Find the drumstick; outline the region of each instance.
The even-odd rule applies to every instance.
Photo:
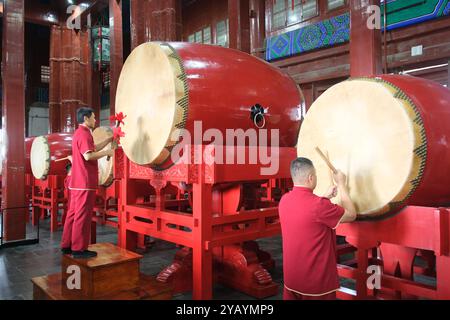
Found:
[[[319,155],[325,162],[327,165],[331,170],[334,174],[337,174],[337,170],[336,169],[332,164],[326,157],[320,149],[321,148],[317,147],[315,149]]]
[[[70,158],[70,156],[67,157],[59,159],[56,159],[55,162],[59,162],[67,160],[71,159]]]
[[[332,169],[328,170],[330,180],[332,185],[334,184],[333,173],[332,175],[332,170],[330,170]],[[329,159],[329,155],[327,150],[325,153],[325,154],[328,161],[330,161]]]

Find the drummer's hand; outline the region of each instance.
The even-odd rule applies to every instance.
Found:
[[[339,170],[338,169],[336,174],[333,174],[333,177],[338,186],[342,186],[346,184],[346,175],[341,171]]]
[[[326,198],[331,199],[337,196],[338,189],[337,186],[333,185],[331,186],[330,186],[328,190],[324,196]]]
[[[112,149],[108,150],[104,153],[107,153],[105,155],[109,157],[113,157],[114,155],[114,151],[115,150]]]
[[[71,155],[66,158],[70,161],[70,163],[74,162],[72,161],[73,159]]]

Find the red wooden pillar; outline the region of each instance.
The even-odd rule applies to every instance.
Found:
[[[60,103],[61,99],[60,94],[60,64],[58,60],[60,56],[61,40],[61,28],[53,25],[51,28],[50,43],[50,70],[49,99],[49,133],[56,133],[60,132]]]
[[[264,43],[266,35],[265,16],[265,0],[250,0],[250,7],[251,17],[250,28],[251,54],[261,58],[263,58],[264,54]]]
[[[80,56],[76,54],[80,44],[80,42],[77,36],[73,30],[66,28],[62,28],[61,55],[59,59],[60,67],[60,82],[61,90],[60,95],[61,99],[60,104],[60,128],[61,132],[72,132],[75,130],[76,122],[76,110],[78,107],[78,88],[79,82],[77,83],[79,78],[77,73],[77,64],[81,62]]]
[[[160,0],[161,4],[160,32],[156,35],[160,38],[156,40],[172,41],[176,41],[181,40],[181,0]]]
[[[199,166],[198,182],[193,184],[193,216],[195,223],[195,227],[193,233],[193,299],[198,300],[212,299],[212,251],[205,248],[205,242],[212,240],[212,185],[205,183],[205,163]]]
[[[8,209],[9,208],[26,207],[25,194],[25,152],[25,89],[24,66],[24,0],[9,0],[3,2],[3,46],[2,59],[3,63],[2,86],[2,108],[3,124],[2,131],[5,154],[3,160],[2,183],[2,209],[4,209],[4,241],[20,240],[26,238],[26,210]]]
[[[228,0],[229,31],[229,47],[235,49],[250,53],[250,11],[249,0]]]
[[[131,26],[132,48],[133,48],[147,41],[180,41],[182,36],[182,17],[181,12],[182,4],[181,0],[155,0],[149,1],[131,0]]]
[[[145,10],[146,6],[146,2],[139,0],[130,0],[130,11],[131,19],[130,17],[131,27],[131,50],[132,50],[141,44],[147,41],[148,37],[146,36],[147,32],[146,23],[146,15]]]
[[[51,70],[50,91],[50,132],[73,132],[77,126],[76,111],[80,106],[86,106],[88,99],[88,93],[91,82],[88,71],[89,67],[89,38],[86,31],[77,31],[63,27],[52,26],[50,49],[51,48],[50,66]]]
[[[370,29],[367,24],[368,21],[373,12],[367,10],[369,6],[378,6],[380,9],[380,0],[350,0],[351,22],[350,51],[351,68],[350,72],[352,77],[369,76],[380,74],[382,73],[382,52],[381,29]]]
[[[122,21],[122,0],[109,0],[110,43],[110,114],[113,115],[115,114],[115,102],[117,86],[123,64],[123,44]]]
[[[100,92],[101,94],[101,74],[96,65],[94,65],[93,48],[93,43],[92,34],[90,31],[88,35],[88,43],[86,55],[87,56],[86,75],[88,82],[86,87],[87,93],[86,92],[88,106],[90,106],[94,111],[96,115],[97,119],[100,119],[101,103]]]

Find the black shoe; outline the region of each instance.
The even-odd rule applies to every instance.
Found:
[[[93,258],[97,256],[97,252],[86,250],[84,251],[73,251],[72,253],[72,257],[76,259],[86,259]]]
[[[62,248],[61,251],[63,255],[73,254],[72,253],[72,252],[71,248]]]

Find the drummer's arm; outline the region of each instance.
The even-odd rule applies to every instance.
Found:
[[[357,212],[352,200],[351,200],[348,189],[346,183],[346,176],[339,170],[334,176],[334,180],[336,181],[341,200],[341,205],[345,210],[344,214],[341,219],[339,223],[346,223],[355,221],[357,216]]]
[[[111,138],[108,138],[98,144],[95,145],[95,150],[97,151],[101,150],[107,146],[107,145],[113,141],[113,137],[109,137]]]
[[[356,209],[349,195],[348,189],[347,188],[345,184],[341,185],[338,185],[338,189],[340,194],[341,201],[341,205],[345,210],[344,214],[340,221],[340,223],[347,223],[355,221],[357,216]]]
[[[105,151],[91,152],[86,152],[83,156],[86,161],[92,161],[100,159],[107,156],[112,157],[114,154],[114,150],[103,150]]]

